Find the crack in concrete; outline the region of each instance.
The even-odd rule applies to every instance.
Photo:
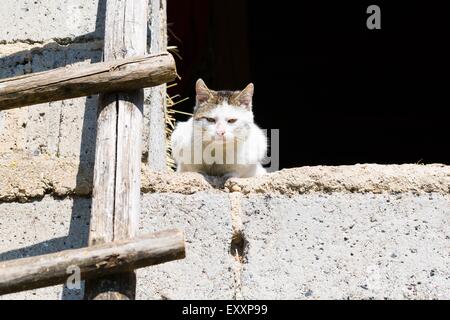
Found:
[[[64,99],[62,102],[61,100],[61,104],[59,107],[59,111],[58,109],[59,114],[58,131],[57,143],[56,154],[57,157],[60,157],[61,151],[60,153],[61,148],[62,132],[62,128],[63,118],[64,120],[63,112],[65,105]]]
[[[22,41],[16,42],[0,42],[0,58],[7,58],[10,56],[26,55],[28,54],[39,55],[46,50],[50,51],[65,50],[102,50],[103,48],[103,39],[92,38],[88,38],[82,41],[69,41],[65,38],[61,39],[54,38],[49,40],[33,42]]]
[[[230,253],[234,259],[234,267],[233,271],[234,275],[234,292],[233,299],[238,300],[243,300],[242,289],[242,284],[241,280],[243,265],[245,262],[245,257],[247,242],[244,235],[243,230],[242,216],[241,199],[242,194],[237,193],[230,193],[229,195],[231,212],[232,230],[232,237],[230,245]]]
[[[62,46],[66,46],[72,44],[87,43],[95,41],[103,41],[103,39],[99,37],[89,36],[91,35],[82,35],[84,36],[72,37],[55,37],[50,39],[42,40],[35,40],[26,38],[24,39],[2,40],[0,40],[0,45],[23,44],[34,45],[39,44],[44,45],[52,42]]]

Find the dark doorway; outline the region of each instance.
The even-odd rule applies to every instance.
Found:
[[[382,13],[382,30],[368,30],[366,25],[368,3],[311,1],[307,3],[297,1],[271,2],[251,0],[225,0],[219,1],[197,0],[172,1],[168,0],[168,20],[171,31],[170,44],[178,46],[182,60],[177,61],[182,80],[174,90],[184,97],[190,97],[190,101],[179,107],[184,111],[192,111],[195,80],[201,76],[212,89],[240,89],[250,82],[255,84],[254,109],[257,123],[264,129],[280,128],[280,160],[282,168],[306,165],[335,165],[361,163],[450,163],[450,154],[448,150],[449,90],[450,53],[447,44],[450,33],[445,15],[450,11],[442,5],[407,1],[379,5]]]

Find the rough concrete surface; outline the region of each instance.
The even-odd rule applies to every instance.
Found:
[[[0,39],[3,43],[20,42],[26,42],[31,43],[38,42],[42,42],[49,39],[71,39],[79,37],[98,38],[103,36],[102,20],[104,19],[104,5],[105,1],[91,0],[64,0],[60,1],[48,0],[3,0],[0,12]],[[97,11],[102,14],[97,16]]]
[[[67,249],[83,247],[87,245],[89,225],[90,199],[84,198],[58,200],[51,197],[46,197],[40,201],[23,204],[13,203],[0,203],[0,261],[15,259],[55,252]],[[61,286],[55,286],[10,295],[0,296],[0,299],[62,299],[77,299],[81,298],[80,291],[70,290]]]
[[[90,196],[92,191],[92,185],[93,163],[89,161],[80,162],[65,158],[52,157],[45,155],[37,157],[18,152],[6,154],[0,154],[0,201],[10,202],[14,201],[23,202],[39,199],[48,194],[60,197],[69,196]],[[171,193],[192,194],[196,192],[208,190],[213,191],[213,185],[220,185],[221,179],[211,177],[207,180],[201,175],[194,173],[179,175],[172,173],[152,172],[143,164],[142,171],[142,191],[146,193]]]
[[[185,230],[186,244],[186,256],[184,260],[171,262],[157,266],[144,269],[138,271],[138,280],[137,299],[232,299],[235,294],[234,285],[233,259],[229,252],[232,235],[231,218],[229,214],[230,206],[229,199],[218,194],[198,193],[193,196],[186,196],[178,194],[162,194],[144,195],[142,203],[142,214],[140,232],[149,232],[173,228],[181,228]]]
[[[70,68],[101,61],[104,31],[104,1],[92,0],[81,1],[75,0],[54,1],[50,0],[7,0],[2,2],[0,13],[0,79],[62,67]],[[93,161],[93,152],[95,148],[95,137],[97,96],[71,99],[0,112],[0,154],[11,152],[24,153],[35,156],[41,155]]]
[[[322,193],[293,197],[277,197],[268,195],[252,195],[243,200],[243,231],[246,242],[241,282],[242,298],[249,299],[450,299],[450,201],[448,196],[433,194],[417,196],[410,194],[393,195]]]
[[[49,156],[35,157],[15,154],[6,154],[0,155],[0,201],[16,201],[23,202],[38,198],[42,198],[45,194],[52,194],[56,196],[66,196],[71,194],[75,194],[83,196],[90,195],[92,188],[92,177],[93,167],[88,163],[80,163],[66,160],[60,158],[56,159]]]
[[[234,260],[229,252],[232,235],[231,218],[228,214],[229,210],[229,200],[225,197],[204,193],[200,193],[193,197],[176,194],[145,194],[142,199],[142,211],[139,232],[145,233],[180,227],[185,231],[186,243],[186,259],[138,270],[137,299],[232,299],[235,294]],[[67,198],[63,200],[57,200],[47,195],[42,200],[24,204],[12,203],[0,203],[0,261],[19,258],[86,246],[88,238],[90,206],[91,201],[87,198]],[[70,290],[61,286],[53,287],[6,295],[0,299],[82,299],[82,290]]]
[[[172,193],[143,195],[140,232],[144,233],[177,227],[186,230],[187,259],[138,270],[137,299],[315,299],[450,299],[450,229],[449,225],[450,201],[448,196],[435,193],[417,195],[410,193],[395,194],[319,193],[290,196],[271,194],[249,194],[217,192],[199,192],[189,195]],[[26,203],[0,203],[0,261],[86,245],[90,204],[89,198],[69,198],[58,200],[46,195],[42,200]],[[79,299],[82,292],[65,289],[61,286],[2,296],[2,299]],[[237,236],[243,240],[234,243]]]
[[[60,157],[72,159],[81,159],[85,161],[93,161],[95,145],[97,102],[97,96],[89,96],[81,98],[70,99],[0,112],[0,153],[19,152],[34,156],[41,156]],[[88,44],[68,46],[49,45],[19,52],[6,56],[0,56],[0,78],[4,78],[61,67],[71,68],[101,60],[102,48],[97,42]],[[3,48],[0,44],[0,54]]]
[[[0,12],[0,78],[6,78],[58,68],[75,68],[85,64],[100,62],[102,58],[106,1],[92,0],[65,0],[61,1],[45,0],[3,0]],[[72,161],[77,161],[81,158],[82,163],[92,166],[94,159],[97,109],[97,95],[87,97],[53,102],[0,112],[0,154],[12,152],[34,156],[45,156],[61,158]],[[150,109],[149,104],[150,89],[145,88],[143,154],[147,154]]]
[[[340,166],[332,167],[322,166],[287,169],[258,177],[246,179],[231,179],[227,181],[221,178],[207,177],[197,173],[189,173],[153,172],[144,164],[142,170],[142,192],[147,193],[172,193],[191,194],[201,191],[241,192],[245,194],[270,193],[288,195],[290,196],[315,192],[384,193],[395,193],[410,192],[419,194],[431,192],[445,194],[450,193],[450,166],[437,164],[431,165],[415,165],[411,164],[397,165],[384,165],[368,164],[349,166]],[[75,195],[86,196],[91,194],[92,188],[93,161],[84,161],[74,160],[69,157],[61,158],[44,155],[37,157],[17,152],[0,154],[0,201],[27,201],[41,197],[46,194],[53,194],[57,196]]]
[[[368,192],[377,193],[400,193],[405,192],[422,193],[435,192],[445,194],[450,193],[450,167],[442,164],[419,165],[413,164],[391,165],[362,164],[347,166],[325,166],[305,167],[282,170],[274,173],[251,179],[232,179],[224,185],[229,189],[235,188],[245,194],[252,193],[274,193],[290,195],[314,192],[355,192],[364,193]]]

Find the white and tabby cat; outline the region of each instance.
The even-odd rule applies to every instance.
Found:
[[[254,88],[253,84],[249,84],[243,91],[215,91],[208,89],[204,82],[200,78],[196,84],[196,104],[192,118],[185,122],[178,123],[171,137],[172,151],[177,167],[178,172],[190,171],[203,173],[208,175],[245,178],[262,174],[267,171],[260,164],[266,153],[267,147],[267,140],[263,131],[255,124],[252,109],[252,101]]]

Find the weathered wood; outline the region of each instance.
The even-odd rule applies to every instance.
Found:
[[[141,165],[143,121],[143,113],[144,93],[142,89],[134,93],[123,93],[119,95],[119,111],[117,129],[117,149],[116,172],[114,231],[114,239],[122,239],[134,237],[138,229],[140,210]]]
[[[107,62],[98,63],[77,67],[62,68],[5,79],[0,79],[0,111],[30,105],[96,94],[102,92],[126,91],[159,85],[174,80],[177,75],[174,59],[170,53],[161,53],[147,56],[143,56],[146,52],[142,52],[140,56],[136,57]]]
[[[97,122],[97,129],[95,159],[93,178],[92,206],[90,220],[89,245],[94,245],[112,241],[113,237],[115,184],[116,163],[117,125],[117,95],[113,94],[101,94],[99,97],[99,104]]]
[[[136,233],[140,210],[140,173],[142,144],[143,106],[143,89],[133,91],[113,93],[101,97],[100,114],[104,113],[104,119],[115,118],[115,123],[99,123],[104,120],[98,117],[98,136],[96,148],[96,163],[94,169],[94,182],[93,205],[91,215],[90,244],[133,237]],[[148,0],[107,0],[106,12],[104,52],[104,60],[111,61],[146,54]],[[135,289],[135,273],[131,271],[111,278],[103,278],[86,281],[85,298],[90,299],[134,299]],[[113,206],[113,215],[105,211]],[[106,186],[102,184],[104,179],[110,184]],[[108,174],[108,178],[101,178],[103,174]],[[103,139],[114,139],[112,143]],[[116,156],[107,159],[112,153]]]
[[[63,251],[56,253],[8,261],[0,264],[0,295],[54,285],[66,282],[73,273],[74,268],[79,268],[81,280],[118,273],[183,258],[185,257],[184,236],[181,230],[169,230],[167,231],[159,232],[132,239],[122,240],[84,248]]]
[[[166,111],[166,84],[162,84],[148,89],[148,98],[147,102],[149,106],[148,110],[149,126],[148,151],[148,157],[147,159],[149,168],[155,171],[163,171],[167,170],[166,151],[165,113]],[[167,50],[167,15],[166,0],[150,0],[150,12],[149,23],[151,32],[150,37],[150,53],[152,54]]]

